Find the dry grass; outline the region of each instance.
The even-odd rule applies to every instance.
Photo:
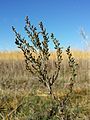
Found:
[[[0,61],[1,59],[6,60],[12,60],[10,59],[20,60],[24,59],[23,53],[19,51],[10,51],[12,52],[8,51],[4,51],[6,52],[0,52]],[[90,59],[90,51],[81,51],[73,50],[72,52],[75,58],[82,59]],[[56,53],[55,52],[51,52],[51,58],[53,61],[56,57]],[[65,59],[67,55],[66,54],[64,51],[63,56],[64,60]]]
[[[29,74],[27,70],[26,72],[25,66],[23,53],[18,51],[14,51],[16,52],[0,52],[0,78],[4,80],[2,80],[1,79],[0,83],[2,83],[2,81],[6,82],[9,81],[10,78],[12,82],[13,80],[11,79],[14,79],[18,81],[18,84],[20,81],[22,85],[23,81],[25,81],[31,78],[28,78],[31,76],[30,73]],[[90,86],[89,82],[90,78],[90,52],[79,51],[75,51],[75,50],[71,53],[73,53],[73,55],[77,61],[79,65],[78,75],[77,88],[79,84],[80,85],[83,87],[87,86],[87,82],[88,82],[88,86]],[[63,55],[63,59],[64,59],[61,71],[62,77],[62,79],[66,79],[67,81],[69,79],[68,66],[68,62],[66,58],[67,58],[67,56],[64,51]],[[51,52],[51,63],[49,65],[51,70],[52,63],[53,65],[55,58],[56,60],[56,54],[53,52]],[[21,79],[21,81],[19,80],[17,79]]]
[[[0,60],[13,60],[11,59],[18,60],[22,60],[23,59],[23,55],[22,52],[16,51],[14,52],[0,52]]]
[[[13,110],[17,110],[16,109],[16,107],[20,105],[20,107],[23,101],[25,97],[25,99],[26,99],[28,95],[32,93],[45,98],[47,97],[47,93],[46,89],[44,92],[43,86],[39,86],[38,82],[36,77],[31,75],[27,70],[26,72],[25,66],[23,54],[20,52],[0,52],[0,116],[4,116],[4,117],[11,113]],[[77,60],[79,65],[78,70],[78,75],[76,83],[74,89],[77,99],[77,102],[79,99],[80,104],[82,107],[82,112],[86,114],[87,115],[85,116],[89,116],[88,119],[87,118],[87,117],[84,120],[90,120],[89,119],[90,103],[89,104],[90,95],[89,97],[90,91],[90,52],[74,51],[73,50],[73,55]],[[63,96],[65,91],[64,90],[67,86],[69,77],[70,77],[68,69],[67,61],[65,53],[63,58],[66,59],[63,61],[63,65],[61,67],[61,73],[59,79],[58,77],[58,82],[59,84],[56,83],[55,86],[57,86],[57,89],[54,89],[55,91],[56,96],[60,96],[59,97]],[[51,60],[54,61],[56,57],[55,53],[51,53]],[[13,119],[13,115],[12,113],[8,119],[7,117],[7,120],[15,120]],[[18,115],[16,119],[20,120],[24,117],[22,117]],[[44,93],[44,94],[41,93],[42,89]],[[21,113],[19,113],[20,115],[25,116]],[[2,117],[0,117],[0,120],[2,120]],[[14,111],[14,115],[16,114],[15,111]],[[23,120],[28,120],[24,118],[24,119]],[[35,94],[35,90],[36,88],[36,92]],[[25,101],[23,104],[25,105]],[[80,120],[82,120],[81,118]],[[11,119],[10,118],[11,116]]]

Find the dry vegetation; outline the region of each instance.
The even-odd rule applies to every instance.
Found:
[[[32,120],[28,118],[30,118],[30,114],[32,114],[33,117],[33,114],[34,110],[39,111],[40,111],[41,115],[43,114],[44,109],[47,109],[46,103],[49,105],[50,100],[48,95],[47,92],[42,85],[40,86],[37,80],[37,76],[33,76],[26,70],[24,60],[23,54],[20,52],[0,52],[0,120]],[[77,80],[75,84],[74,90],[73,101],[73,106],[76,102],[77,103],[79,112],[80,112],[80,116],[79,120],[90,120],[90,75],[90,52],[73,51],[73,54],[77,60],[79,65],[78,70]],[[55,93],[56,96],[60,97],[64,96],[66,91],[65,90],[68,86],[68,80],[70,76],[69,74],[67,62],[67,58],[63,62],[61,67],[60,80],[58,79],[59,84],[55,83],[55,85],[57,89],[54,89]],[[52,53],[51,58],[51,62],[49,63],[50,69],[51,71],[52,67],[53,63],[54,63],[55,53]],[[36,116],[40,114],[37,111]],[[41,103],[42,105],[43,106],[39,107]],[[66,54],[65,56],[64,54],[64,58],[66,58]],[[33,109],[30,109],[31,106]],[[37,119],[39,118],[35,118],[35,120]],[[43,92],[43,93],[41,92],[42,90]]]

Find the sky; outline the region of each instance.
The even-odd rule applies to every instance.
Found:
[[[26,35],[24,30],[25,22],[25,16],[29,16],[29,18],[32,24],[37,27],[39,22],[42,21],[47,30],[48,33],[54,33],[56,38],[58,39],[62,46],[66,48],[67,47],[70,45],[72,49],[84,49],[86,46],[86,44],[80,34],[81,27],[82,29],[83,27],[88,36],[90,36],[90,0],[0,0],[0,51],[11,51],[18,50],[16,45],[15,44],[15,35],[12,30],[12,27],[13,25],[16,29],[23,37],[27,36],[27,33]],[[88,37],[88,40],[90,43],[89,39]],[[52,44],[50,47],[52,48]]]

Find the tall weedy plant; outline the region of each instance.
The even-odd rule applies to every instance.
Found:
[[[42,22],[39,23],[39,25],[40,31],[38,32],[36,27],[33,26],[30,22],[28,16],[26,16],[25,21],[25,27],[24,27],[27,34],[30,39],[31,42],[29,43],[26,39],[21,37],[21,35],[17,32],[15,28],[13,26],[12,28],[16,36],[15,41],[16,45],[22,50],[25,57],[26,69],[32,73],[33,75],[37,75],[38,77],[39,82],[43,84],[49,90],[49,94],[51,97],[53,102],[54,101],[56,102],[55,106],[52,102],[52,109],[50,110],[48,116],[47,114],[47,119],[53,119],[54,116],[62,120],[72,120],[71,114],[68,110],[67,107],[70,103],[69,99],[71,95],[73,90],[73,86],[75,82],[75,78],[77,74],[76,73],[76,67],[77,65],[74,58],[73,57],[70,51],[70,47],[68,47],[66,51],[68,56],[68,61],[71,73],[71,75],[69,87],[69,91],[65,97],[61,100],[59,100],[54,96],[52,87],[56,81],[58,77],[60,71],[62,59],[62,47],[60,47],[60,45],[59,41],[55,38],[53,33],[50,34],[52,35],[49,35],[44,27]],[[53,74],[48,74],[50,73],[48,67],[48,63],[50,60],[51,51],[50,53],[49,43],[51,39],[54,45],[55,51],[56,49],[56,54],[57,58],[55,62],[55,66]],[[42,41],[41,39],[42,37]]]
[[[50,37],[44,27],[42,22],[39,23],[40,30],[38,33],[36,27],[32,26],[28,18],[28,15],[25,20],[26,22],[26,23],[25,27],[24,27],[27,34],[30,39],[32,44],[28,43],[25,39],[24,37],[23,39],[19,33],[18,34],[14,27],[12,27],[13,31],[14,31],[16,36],[16,40],[15,43],[17,44],[18,48],[20,48],[22,50],[25,57],[26,67],[26,69],[30,71],[33,75],[37,75],[39,79],[40,82],[44,84],[44,86],[48,88],[50,94],[52,94],[52,87],[57,78],[59,74],[61,62],[62,60],[62,47],[61,49],[60,44],[56,38],[55,39],[53,32]],[[48,63],[50,59],[50,51],[49,46],[48,44],[50,40],[49,40],[51,37],[53,44],[54,42],[54,47],[56,50],[57,58],[57,62],[55,62],[56,69],[55,70],[54,74],[51,76],[49,75],[48,66],[49,68]],[[40,35],[43,39],[43,41],[40,40]]]

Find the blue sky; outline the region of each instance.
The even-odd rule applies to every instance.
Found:
[[[52,32],[54,33],[56,38],[60,40],[61,44],[61,45],[66,47],[70,45],[74,49],[83,49],[85,46],[84,42],[82,42],[82,38],[80,35],[80,28],[83,27],[84,27],[88,35],[90,34],[90,0],[0,0],[0,51],[3,50],[17,50],[17,48],[14,42],[15,42],[15,36],[11,28],[13,24],[17,30],[19,32],[23,35],[26,35],[24,30],[25,22],[24,20],[27,15],[29,16],[31,23],[37,26],[40,21],[42,21],[47,29],[47,32],[52,33]]]

